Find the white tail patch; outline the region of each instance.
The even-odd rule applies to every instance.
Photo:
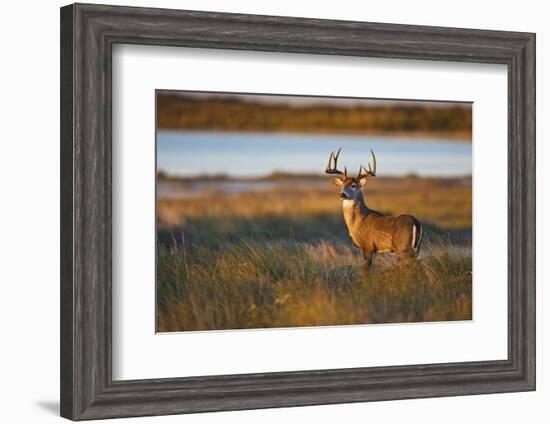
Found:
[[[419,232],[418,239],[416,239],[416,225],[413,225],[412,236],[412,247],[415,252],[420,244],[422,237],[422,227],[420,224],[419,228]]]

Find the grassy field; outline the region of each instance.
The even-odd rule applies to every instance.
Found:
[[[428,321],[472,319],[471,279],[471,179],[377,178],[367,186],[366,199],[370,207],[383,212],[395,214],[406,213],[415,215],[426,227],[419,262],[409,266],[400,266],[390,254],[377,255],[371,272],[365,272],[357,250],[351,244],[344,222],[336,188],[323,178],[279,176],[260,181],[190,180],[159,182],[171,185],[157,201],[158,227],[157,268],[157,330],[161,332],[199,330]],[[239,190],[231,190],[231,183],[240,184]],[[167,195],[176,190],[178,195]]]

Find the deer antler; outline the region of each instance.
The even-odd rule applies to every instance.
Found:
[[[369,162],[368,165],[368,169],[361,165],[359,171],[357,178],[357,180],[360,180],[371,176],[374,177],[376,176],[376,158],[371,148],[371,152],[373,160],[373,168],[371,168],[371,164]],[[364,169],[365,173],[361,173]]]
[[[328,163],[326,168],[325,171],[326,174],[331,174],[344,175],[345,179],[347,176],[347,170],[346,166],[343,172],[337,169],[337,162],[341,149],[340,147],[335,155],[334,151],[330,154]],[[334,165],[332,168],[332,163],[334,160]]]

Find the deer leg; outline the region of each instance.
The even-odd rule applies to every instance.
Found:
[[[365,263],[364,265],[366,270],[369,271],[372,267],[373,256],[374,256],[373,252],[367,252],[363,250],[363,252],[362,250],[364,261],[365,259]]]

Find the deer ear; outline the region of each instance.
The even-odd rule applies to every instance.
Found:
[[[339,178],[332,178],[332,181],[334,185],[339,186],[343,186],[343,181]]]
[[[359,184],[362,189],[365,185],[366,186],[368,178],[362,178],[359,180]]]

